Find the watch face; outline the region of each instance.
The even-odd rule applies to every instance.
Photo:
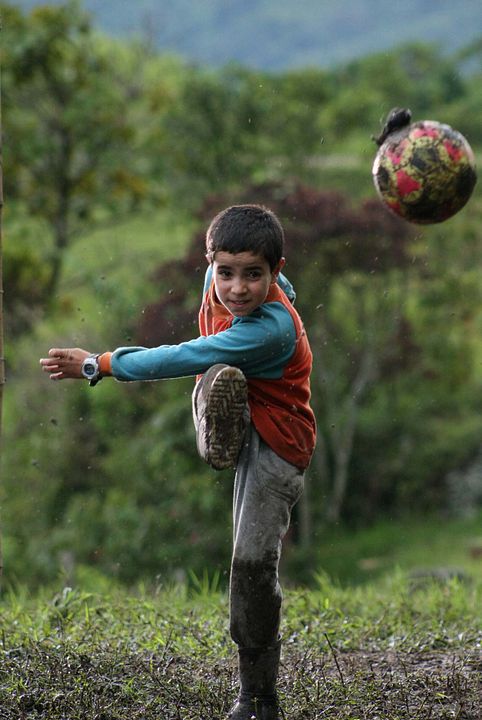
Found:
[[[85,362],[84,362],[82,370],[84,375],[89,378],[95,375],[97,371],[97,364],[92,361],[87,361]]]

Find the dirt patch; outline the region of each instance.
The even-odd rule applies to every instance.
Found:
[[[444,719],[475,720],[482,718],[482,653],[433,652],[379,652],[333,653],[317,656],[310,654],[292,656],[283,669],[286,698],[291,697],[297,708],[287,709],[286,717],[301,719],[336,718],[340,720],[440,720]],[[297,697],[304,694],[304,701],[298,706]]]
[[[77,654],[72,647],[32,644],[27,647],[19,647],[0,654],[0,720],[7,720],[225,720],[237,690],[237,673],[235,652],[226,660],[207,659],[161,654],[100,652],[98,648],[91,654]],[[482,674],[482,653],[420,652],[391,652],[317,653],[311,650],[304,652],[288,646],[285,650],[281,668],[280,691],[283,708],[283,720],[315,720],[328,718],[342,720],[481,720]]]

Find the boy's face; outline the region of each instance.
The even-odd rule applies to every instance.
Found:
[[[276,282],[279,273],[285,262],[283,257],[273,272],[264,256],[254,254],[250,252],[231,253],[223,251],[217,251],[212,262],[215,288],[218,299],[231,314],[236,317],[242,317],[250,314],[265,301],[269,290],[270,284]]]

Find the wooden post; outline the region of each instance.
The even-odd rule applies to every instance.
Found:
[[[2,114],[2,99],[1,66],[0,69],[0,466],[2,459],[2,454],[1,450],[2,444],[2,425],[3,403],[3,391],[5,383],[5,369],[4,348],[3,325],[3,251],[3,236],[2,231],[3,209],[3,137]],[[3,567],[3,562],[1,522],[0,516],[0,592]],[[1,481],[1,473],[0,475],[0,483]]]

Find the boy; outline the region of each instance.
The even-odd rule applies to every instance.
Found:
[[[86,377],[92,385],[108,374],[122,381],[145,380],[199,375],[193,395],[193,413],[199,453],[215,469],[236,467],[233,504],[234,530],[230,585],[230,633],[238,648],[240,693],[229,717],[233,720],[279,720],[279,710],[276,689],[280,652],[279,628],[282,595],[278,575],[282,540],[289,526],[291,510],[302,492],[304,472],[309,463],[315,443],[315,419],[309,404],[312,355],[301,320],[293,306],[294,290],[282,275],[284,234],[280,222],[272,212],[258,205],[240,205],[227,208],[214,218],[207,231],[206,244],[208,267],[199,319],[201,336],[188,342],[148,349],[133,346],[94,356],[81,349],[52,349],[40,363],[53,380]]]

